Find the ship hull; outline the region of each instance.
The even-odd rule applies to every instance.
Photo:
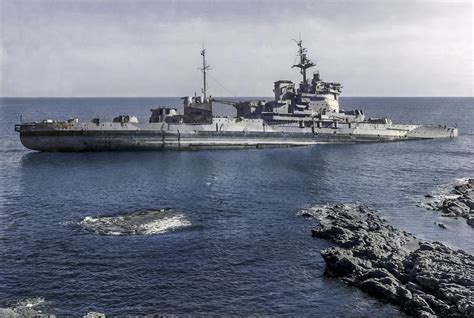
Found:
[[[244,148],[295,147],[332,143],[386,142],[417,139],[450,138],[457,136],[457,129],[447,129],[440,127],[421,127],[402,133],[391,130],[380,130],[365,134],[356,131],[348,132],[333,130],[329,132],[309,130],[298,132],[250,132],[238,131],[224,132],[202,131],[183,133],[176,131],[152,131],[137,130],[133,131],[107,130],[75,130],[69,131],[59,130],[26,131],[20,132],[20,138],[23,145],[32,150],[54,152],[116,151],[139,151],[182,150],[217,149]]]

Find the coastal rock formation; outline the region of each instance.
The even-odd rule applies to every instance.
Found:
[[[44,307],[45,299],[37,297],[37,298],[24,299],[11,304],[7,308],[0,307],[0,318],[56,318],[57,316],[53,314],[46,312]],[[89,312],[81,317],[86,318],[106,318],[106,315],[104,313],[96,312]]]
[[[460,180],[452,185],[451,189],[442,192],[425,195],[426,201],[419,205],[430,210],[439,211],[443,212],[442,216],[449,217],[462,217],[466,218],[469,225],[474,227],[474,178],[466,178]]]
[[[1,307],[0,310],[0,317],[5,318],[56,318],[55,315],[43,312],[42,307],[44,300],[43,298],[31,298],[18,301],[5,308]]]
[[[338,204],[305,210],[302,215],[308,218],[317,218],[320,224],[311,231],[314,237],[330,240],[338,245],[320,252],[326,263],[325,274],[331,277],[339,277],[345,282],[362,290],[369,294],[400,306],[405,313],[419,317],[474,317],[474,256],[459,250],[453,250],[438,242],[423,242],[418,240],[411,234],[395,229],[379,217],[374,211],[363,205]]]

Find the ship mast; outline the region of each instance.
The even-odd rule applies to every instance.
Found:
[[[206,58],[205,53],[206,55],[206,49],[205,51],[204,46],[203,44],[203,48],[201,51],[203,67],[199,69],[203,72],[203,86],[202,91],[204,99],[205,101],[206,97],[206,75],[206,71],[209,70],[210,70],[210,65],[207,65],[206,62]]]
[[[306,54],[307,50],[307,49],[303,47],[303,42],[301,39],[297,40],[292,39],[297,43],[298,47],[298,50],[299,64],[296,64],[291,67],[295,67],[300,68],[300,73],[302,74],[303,78],[303,87],[305,88],[307,84],[306,81],[306,69],[313,67],[315,65],[312,61],[308,59]]]

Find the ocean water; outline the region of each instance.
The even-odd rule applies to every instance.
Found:
[[[180,98],[131,98],[35,99],[1,98],[0,105],[0,307],[7,307],[20,300],[43,299],[43,310],[61,316],[80,315],[93,310],[112,315],[141,314],[252,315],[289,316],[384,317],[401,315],[397,308],[374,299],[338,281],[323,276],[325,265],[318,252],[332,244],[310,236],[312,223],[297,215],[299,211],[309,206],[331,202],[362,202],[374,207],[395,227],[411,232],[421,239],[434,240],[474,253],[474,230],[462,219],[444,219],[436,213],[416,206],[424,195],[458,178],[474,175],[474,98],[342,98],[343,108],[363,108],[368,117],[390,117],[395,122],[458,125],[461,137],[451,140],[432,140],[374,144],[342,145],[319,145],[292,149],[225,150],[186,152],[57,153],[36,153],[23,148],[13,128],[22,114],[24,120],[77,117],[88,119],[97,116],[109,118],[117,114],[133,114],[146,120],[150,108],[159,105],[180,105]],[[221,114],[232,114],[232,108],[224,105],[216,111]],[[444,222],[448,229],[439,228],[434,222]]]

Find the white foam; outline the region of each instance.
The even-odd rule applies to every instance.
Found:
[[[164,218],[163,219],[143,224],[140,226],[143,230],[143,234],[159,234],[164,233],[175,230],[181,228],[190,226],[192,224],[182,215],[176,215],[176,216]]]
[[[30,308],[38,306],[44,303],[45,302],[44,298],[40,297],[36,297],[34,298],[30,298],[18,301],[15,307],[28,307]]]
[[[462,178],[458,178],[446,184],[441,185],[437,186],[436,190],[431,191],[429,197],[425,197],[421,199],[418,205],[420,207],[431,210],[440,210],[444,201],[450,199],[454,200],[459,198],[463,195],[453,193],[454,187],[459,185],[468,184],[470,177],[464,177]]]

